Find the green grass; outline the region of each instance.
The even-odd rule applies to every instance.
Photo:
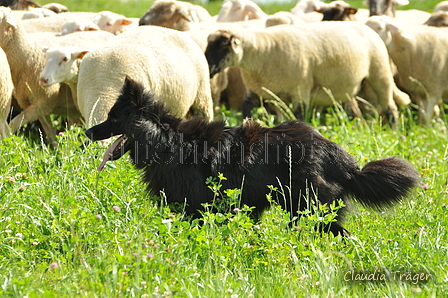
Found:
[[[425,128],[416,124],[415,115],[408,110],[403,111],[397,131],[381,125],[379,119],[349,120],[341,111],[332,110],[327,114],[308,113],[308,121],[329,139],[338,143],[358,159],[360,167],[368,161],[394,155],[407,159],[421,172],[422,182],[409,198],[394,207],[381,212],[368,210],[354,203],[344,225],[353,235],[345,241],[326,235],[322,237],[314,232],[312,226],[318,218],[303,217],[294,228],[288,228],[288,215],[275,204],[259,223],[252,222],[241,205],[242,211],[203,215],[205,223],[202,227],[194,221],[188,221],[163,203],[163,199],[148,197],[140,180],[140,175],[127,158],[111,163],[100,173],[96,171],[107,145],[98,143],[81,150],[80,146],[86,139],[81,128],[75,126],[58,136],[58,150],[51,150],[40,142],[19,135],[0,140],[0,297],[331,297],[441,297],[448,292],[448,217],[448,115],[443,115]],[[141,1],[118,2],[120,1],[60,1],[75,10],[111,10],[139,18],[150,5]],[[237,112],[220,110],[216,118],[225,117],[232,126],[241,123]],[[275,118],[258,111],[255,118],[266,125],[276,124]],[[389,280],[355,281],[360,271],[371,274],[370,278]],[[429,280],[411,280],[418,277]]]
[[[358,159],[361,166],[368,161],[393,155],[408,159],[421,172],[423,188],[416,189],[409,198],[392,208],[380,213],[366,209],[354,202],[344,226],[354,235],[344,242],[339,238],[317,235],[312,228],[315,218],[303,218],[294,229],[287,228],[288,215],[275,204],[259,223],[252,222],[245,211],[203,215],[206,223],[201,227],[196,222],[183,219],[181,213],[174,212],[160,200],[146,195],[138,173],[126,157],[110,164],[100,174],[95,170],[106,147],[103,143],[94,144],[83,151],[78,148],[85,139],[82,129],[74,127],[58,136],[58,149],[54,151],[20,136],[11,137],[0,142],[0,201],[0,297],[361,297],[435,297],[447,292],[448,252],[447,218],[448,190],[448,137],[447,133],[448,119],[434,121],[427,127],[422,127],[403,115],[397,132],[385,127],[376,120],[348,120],[334,112],[320,116],[313,115],[311,124],[330,139],[340,144]],[[377,279],[389,271],[389,281],[351,281],[360,270],[375,275]],[[223,111],[217,117],[231,117],[228,122],[239,123],[233,112]],[[425,282],[405,279],[419,277],[424,274]],[[269,124],[270,119],[260,116],[258,120]]]

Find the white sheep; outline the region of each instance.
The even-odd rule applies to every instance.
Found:
[[[175,29],[181,31],[186,31],[190,29],[190,23],[197,23],[205,21],[209,22],[213,22],[213,19],[206,9],[200,6],[188,2],[172,0],[156,0],[145,14],[139,19],[139,25],[155,25]]]
[[[62,25],[62,30],[61,35],[65,35],[71,33],[79,31],[97,31],[101,30],[98,25],[93,22],[93,21],[86,19],[73,19],[66,22]]]
[[[222,5],[222,7],[216,19],[216,22],[233,22],[250,20],[255,19],[265,19],[269,16],[261,10],[262,9],[254,2],[250,0],[225,0]]]
[[[69,10],[66,6],[59,3],[50,3],[43,5],[42,8],[45,8],[53,11],[58,14],[60,13],[64,13],[69,12]]]
[[[10,69],[7,58],[3,50],[0,47],[0,139],[4,138],[8,135],[9,129],[8,125],[7,120],[11,107],[11,102],[13,90],[14,88],[11,75]]]
[[[79,65],[83,56],[92,48],[96,46],[101,45],[116,36],[106,31],[98,31],[96,32],[75,32],[70,35],[70,39],[66,38],[67,42],[60,41],[65,39],[63,37],[59,38],[58,42],[45,42],[49,46],[43,48],[46,58],[46,63],[40,75],[39,80],[40,86],[46,88],[58,83],[66,83],[71,88],[72,96],[77,106],[77,91],[78,73]],[[73,40],[77,40],[77,46],[64,46],[64,44],[74,44]],[[57,46],[52,46],[52,44],[57,44]]]
[[[41,73],[39,82],[42,87],[48,87],[54,84],[65,82],[72,86],[76,92],[78,77],[79,64],[80,64],[83,57],[90,49],[71,46],[55,46],[57,47],[45,48],[43,49],[46,56],[46,63],[44,68]]]
[[[292,13],[298,16],[302,16],[305,14],[313,12],[318,10],[322,7],[321,6],[325,4],[324,2],[317,0],[300,0],[291,10]]]
[[[138,26],[138,23],[135,21],[122,15],[109,11],[102,11],[92,18],[93,23],[97,24],[100,29],[117,35],[123,32],[131,27],[133,28]]]
[[[293,26],[283,25],[257,30],[219,30],[209,36],[207,49],[205,54],[209,63],[211,76],[229,66],[239,66],[242,70],[242,76],[245,83],[252,92],[265,98],[271,96],[262,88],[265,87],[287,102],[292,102],[294,108],[317,106],[331,106],[333,102],[323,88],[329,89],[338,102],[350,102],[360,89],[362,82],[368,83],[378,96],[378,111],[382,113],[389,109],[396,121],[398,117],[397,107],[393,99],[394,82],[386,48],[380,38],[371,30],[359,22],[320,22]]]
[[[24,110],[10,122],[11,132],[16,132],[20,126],[39,119],[47,136],[52,142],[55,141],[55,131],[52,126],[49,115],[52,114],[73,118],[80,118],[81,116],[75,104],[69,88],[66,84],[57,84],[45,89],[41,88],[39,84],[39,78],[45,63],[45,56],[42,50],[42,44],[31,40],[30,35],[23,30],[21,23],[14,19],[9,8],[0,8],[0,45],[3,49],[8,59],[10,65],[13,82],[15,87],[14,92],[14,97],[20,106]],[[97,32],[79,32],[60,37],[53,36],[49,43],[58,42],[61,44],[69,45],[78,44],[82,45],[85,40],[79,36],[95,34],[94,42],[101,42],[100,34],[115,37],[108,32],[99,31]]]
[[[145,88],[155,92],[156,96],[165,102],[169,110],[174,114],[181,117],[198,116],[210,121],[213,117],[213,105],[210,92],[210,83],[207,62],[201,49],[190,37],[179,31],[156,26],[141,26],[132,30],[126,31],[102,46],[96,48],[85,55],[80,66],[78,77],[78,105],[88,127],[106,120],[109,111],[118,95],[126,74],[144,84]]]
[[[21,19],[25,20],[27,19],[42,18],[54,16],[56,14],[54,11],[43,8],[34,8],[34,9],[24,12]]]
[[[10,8],[0,7],[0,45],[3,49],[10,65],[12,78],[14,85],[14,97],[20,106],[24,110],[10,122],[11,132],[16,132],[20,126],[39,119],[47,136],[52,142],[55,141],[55,131],[51,124],[49,114],[57,114],[62,116],[79,118],[80,114],[76,108],[67,85],[57,84],[45,90],[40,87],[38,83],[38,78],[40,73],[43,68],[45,59],[40,45],[27,40],[26,34],[19,22],[12,17]]]
[[[266,27],[270,27],[284,24],[291,25],[304,23],[305,21],[298,16],[290,12],[284,11],[279,11],[267,17],[265,24]]]
[[[378,33],[385,43],[390,56],[397,68],[398,73],[396,77],[398,86],[410,94],[411,98],[419,107],[419,120],[423,123],[427,123],[432,119],[434,111],[448,89],[448,32],[437,28],[420,25],[410,25],[404,26],[400,24],[392,18],[385,16],[372,16],[365,24]]]
[[[40,32],[51,32],[60,33],[62,30],[62,26],[68,21],[72,19],[86,19],[91,20],[98,14],[93,12],[67,12],[65,13],[57,14],[54,16],[46,18],[30,19],[20,21],[21,25],[25,29],[27,33]]]

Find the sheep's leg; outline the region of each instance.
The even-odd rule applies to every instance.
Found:
[[[432,95],[428,95],[430,96],[424,98],[423,96],[417,96],[416,101],[418,105],[419,122],[422,124],[426,125],[430,123],[434,115],[435,106],[437,105],[439,97]]]
[[[393,98],[395,102],[397,105],[406,106],[410,104],[411,102],[409,95],[403,92],[394,84],[393,89]]]
[[[354,114],[354,115],[360,119],[363,119],[363,116],[358,104],[358,103],[355,97],[352,97],[348,104],[350,109]]]
[[[249,91],[249,93],[247,97],[245,99],[242,104],[242,110],[243,118],[251,117],[252,116],[251,112],[253,108],[253,107],[257,107],[260,106],[260,98],[258,95],[251,91]]]
[[[52,124],[51,119],[49,115],[45,116],[43,116],[38,119],[41,124],[48,141],[49,141],[50,145],[52,149],[56,149],[57,145],[56,135],[56,131]]]
[[[40,123],[41,123],[45,133],[52,146],[54,146],[56,141],[55,134],[56,136],[56,132],[51,124],[51,120],[49,116],[40,116],[39,109],[39,107],[34,105],[30,105],[23,111],[12,119],[9,125],[12,133],[15,133],[21,126],[29,123],[39,119]]]
[[[295,114],[298,119],[302,120],[306,119],[305,117],[311,107],[311,89],[307,88],[302,87],[304,86],[299,86],[298,89],[298,93],[296,94],[291,94],[291,99],[293,106],[295,110],[294,111]],[[309,84],[310,87],[313,84]]]
[[[29,106],[23,111],[18,115],[13,118],[9,124],[12,133],[16,133],[22,125],[24,125],[37,120],[39,118],[39,114],[37,111],[37,107],[32,105],[30,106]]]
[[[0,139],[2,139],[7,137],[9,132],[9,128],[8,124],[6,120],[0,120]]]
[[[368,79],[368,82],[376,94],[377,95],[378,103],[377,109],[379,114],[384,116],[390,113],[393,119],[391,125],[394,129],[398,123],[399,119],[399,115],[397,106],[394,100],[394,92],[393,88],[394,84],[392,76],[391,78],[380,75],[378,75],[373,79]]]

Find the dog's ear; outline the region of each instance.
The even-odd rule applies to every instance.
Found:
[[[130,77],[126,75],[122,89],[121,93],[127,101],[131,103],[134,107],[139,108],[141,108],[142,102],[143,92],[144,88],[142,84],[134,80]]]
[[[135,90],[138,83],[129,76],[127,74],[124,81],[124,84],[122,88],[123,89],[122,92],[124,94],[129,94],[134,93],[133,90]]]

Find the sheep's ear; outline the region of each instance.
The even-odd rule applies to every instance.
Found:
[[[125,18],[123,20],[122,18],[121,25],[130,25],[132,24],[132,20]]]
[[[195,23],[199,23],[199,18],[196,11],[194,10],[190,10],[189,13],[191,17],[192,22]]]
[[[238,38],[234,36],[232,36],[230,42],[231,42],[231,46],[235,54],[239,54],[241,51],[242,50],[241,45],[241,40]]]
[[[189,22],[193,22],[192,21],[189,16],[190,16],[190,13],[187,11],[183,9],[178,9],[177,8],[176,13],[180,15],[180,18],[185,20]]]
[[[405,32],[400,28],[394,24],[393,24],[386,22],[386,26],[387,30],[388,30],[394,35],[398,34],[404,38],[409,39],[415,39],[413,38],[415,37],[410,34]]]
[[[346,9],[346,12],[349,14],[353,14],[353,15],[357,13],[358,9],[353,7],[350,7]]]
[[[15,29],[17,26],[17,22],[15,18],[10,14],[9,13],[6,17],[6,23],[10,26],[14,27]]]
[[[77,59],[81,59],[90,51],[88,50],[79,50],[81,51],[76,51],[72,53],[72,58]]]
[[[261,19],[265,17],[265,14],[257,4],[253,3],[250,2],[252,1],[248,1],[245,6],[244,11],[247,13],[249,21],[251,19]]]
[[[322,8],[322,2],[321,2],[318,0],[308,0],[306,3],[306,7],[304,11],[304,13],[308,13],[319,10]]]
[[[46,53],[48,51],[49,47],[45,46],[43,46],[42,49],[43,53]]]

